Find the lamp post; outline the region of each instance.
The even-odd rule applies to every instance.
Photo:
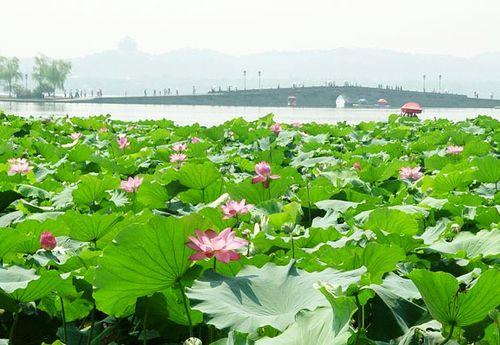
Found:
[[[423,92],[425,93],[426,92],[425,83],[426,79],[426,75],[424,73],[423,75]]]
[[[246,90],[246,79],[247,71],[245,70],[243,71],[244,81],[244,90]]]
[[[261,88],[261,71],[258,71],[258,87],[260,91]]]
[[[25,88],[27,92],[28,89],[28,75],[26,72],[25,77]]]
[[[442,81],[442,76],[440,73],[439,78],[439,93],[441,93],[442,87],[441,89]]]

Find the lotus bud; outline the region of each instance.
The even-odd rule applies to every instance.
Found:
[[[451,226],[451,230],[455,233],[458,233],[459,232],[461,228],[459,224],[455,223],[454,222]]]
[[[195,337],[191,337],[184,341],[183,345],[203,345],[202,341],[199,339]]]
[[[43,249],[49,251],[53,250],[56,247],[57,243],[56,239],[51,232],[47,231],[44,231],[40,236],[40,244],[42,248]]]

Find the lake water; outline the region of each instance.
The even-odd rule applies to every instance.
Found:
[[[390,113],[400,113],[400,109],[385,109],[338,108],[301,108],[279,107],[239,107],[217,106],[156,105],[122,104],[58,103],[4,102],[0,102],[0,109],[9,114],[15,114],[23,116],[65,116],[65,115],[86,117],[91,115],[110,114],[112,118],[129,121],[145,119],[170,119],[181,125],[197,122],[203,125],[216,125],[236,117],[242,117],[248,120],[253,120],[270,113],[275,113],[275,121],[288,123],[297,122],[308,122],[329,123],[341,121],[352,123],[363,121],[385,121]],[[500,118],[500,109],[444,108],[426,108],[419,117],[423,119],[438,118],[446,118],[456,121],[474,117],[480,114]]]

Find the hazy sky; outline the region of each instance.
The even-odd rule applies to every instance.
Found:
[[[132,37],[138,44],[139,49],[151,53],[160,53],[181,48],[211,49],[232,54],[242,54],[278,50],[330,49],[340,47],[372,47],[419,53],[433,53],[469,56],[485,52],[500,50],[500,0],[259,0],[60,0],[0,0],[2,32],[0,36],[0,55],[14,55],[25,57],[41,53],[56,57],[75,57],[116,47],[119,41],[126,36]]]

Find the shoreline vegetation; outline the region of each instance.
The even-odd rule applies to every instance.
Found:
[[[109,344],[258,345],[431,344],[499,344],[500,273],[499,269],[500,121],[483,115],[465,121],[429,120],[392,115],[384,122],[362,122],[357,124],[277,123],[271,114],[250,122],[238,117],[217,126],[178,125],[169,120],[119,121],[108,116],[39,118],[0,114],[0,341],[14,345]]]

